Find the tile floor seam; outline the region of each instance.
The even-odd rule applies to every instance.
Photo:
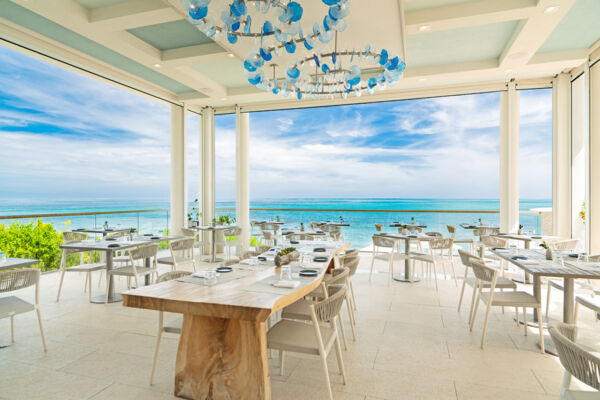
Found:
[[[94,397],[100,394],[112,386],[115,385],[115,382],[113,381],[105,387],[92,395],[88,397],[87,396],[87,400],[92,400],[93,398]],[[72,375],[76,376],[78,375],[70,374],[68,375]]]
[[[456,380],[453,380],[453,384],[455,393],[456,399],[459,400],[458,391],[456,384]]]
[[[531,371],[535,378],[537,382],[541,387],[545,394],[551,395],[552,394],[548,392],[542,383],[540,379],[537,375],[533,369],[531,369]]]

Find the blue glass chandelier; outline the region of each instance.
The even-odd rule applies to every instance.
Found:
[[[243,63],[246,77],[250,83],[260,89],[287,96],[292,92],[298,99],[309,98],[315,99],[337,96],[345,98],[351,93],[359,97],[364,90],[371,94],[377,89],[383,89],[394,84],[401,76],[406,64],[397,56],[391,57],[385,49],[377,51],[369,45],[361,49],[337,51],[337,35],[346,29],[346,18],[350,12],[349,0],[321,0],[327,7],[322,21],[313,23],[312,30],[305,33],[300,23],[304,11],[299,1],[265,0],[231,0],[227,1],[195,0],[181,0],[189,21],[207,36],[219,41],[226,40],[231,44],[237,43],[240,37],[254,38],[254,47]],[[277,78],[277,66],[274,57],[281,57],[285,53],[298,55],[285,69],[285,77]],[[266,16],[258,28],[252,26],[252,17],[249,12],[252,8]],[[319,48],[335,39],[334,51],[321,52]],[[269,66],[272,70],[272,77],[268,77],[265,71]],[[365,64],[374,65],[364,71],[360,67]],[[221,15],[217,22],[211,15]]]

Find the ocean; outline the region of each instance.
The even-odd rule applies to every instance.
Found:
[[[499,214],[473,213],[434,213],[407,211],[402,210],[490,211],[499,210],[499,200],[494,199],[339,199],[267,199],[251,201],[250,207],[263,210],[250,210],[250,217],[257,220],[274,219],[278,216],[292,227],[298,227],[302,221],[307,227],[311,221],[339,221],[340,217],[351,226],[343,228],[343,237],[351,242],[353,247],[366,247],[371,241],[371,235],[375,232],[374,223],[380,223],[386,225],[386,231],[397,231],[387,226],[393,222],[410,222],[412,216],[419,223],[428,227],[425,231],[437,231],[447,235],[446,224],[454,225],[458,228],[457,237],[472,237],[472,232],[459,227],[460,223],[476,223],[480,217],[485,225],[499,225]],[[110,226],[137,228],[140,233],[162,233],[168,228],[170,216],[168,211],[160,211],[141,213],[132,210],[169,209],[169,202],[162,200],[56,200],[6,199],[0,201],[0,216],[66,213],[80,213],[114,211],[131,211],[127,213],[43,218],[43,222],[52,223],[58,231],[87,227],[102,226],[106,220]],[[522,213],[519,219],[525,230],[540,233],[540,221],[538,216]],[[551,199],[543,200],[520,200],[520,211],[526,211],[532,208],[551,207]],[[217,214],[230,214],[235,216],[235,201],[220,201],[216,203]],[[399,210],[392,212],[368,212],[359,210]],[[33,218],[20,218],[19,222],[30,223]],[[0,223],[10,223],[14,220],[4,219]],[[325,211],[323,210],[341,209],[347,211]]]

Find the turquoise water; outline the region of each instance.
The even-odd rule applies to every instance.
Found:
[[[457,213],[391,212],[309,211],[318,209],[373,210],[462,210],[487,211],[499,210],[499,200],[491,199],[271,199],[251,201],[251,208],[283,209],[276,211],[251,210],[251,219],[274,219],[278,216],[292,227],[298,226],[301,221],[307,225],[311,221],[339,220],[340,216],[352,226],[344,228],[343,235],[355,247],[364,247],[370,243],[375,223],[383,223],[386,227],[392,222],[409,222],[412,216],[418,222],[428,226],[427,231],[438,231],[446,234],[446,224],[458,226],[462,223],[475,223],[480,217],[486,225],[499,225],[499,214]],[[0,200],[0,216],[13,215],[42,214],[76,212],[93,212],[123,210],[169,209],[169,201],[135,200],[108,200],[83,200],[79,201],[67,200]],[[100,226],[107,220],[110,226],[137,227],[141,233],[162,232],[168,227],[170,216],[168,210],[149,213],[136,213],[87,216],[55,217],[43,218],[44,222],[52,223],[59,230]],[[521,213],[521,222],[526,230],[540,232],[539,217]],[[551,207],[551,200],[522,200],[519,207],[523,211],[539,207]],[[217,202],[217,208],[229,208],[233,210],[217,210],[217,214],[235,214],[235,201]],[[457,236],[470,237],[472,232],[459,228]],[[303,209],[307,211],[292,211],[288,209]],[[24,223],[31,219],[22,219]],[[12,220],[0,220],[5,223]],[[396,228],[387,228],[389,232]]]

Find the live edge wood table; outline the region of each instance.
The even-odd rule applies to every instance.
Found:
[[[300,299],[315,289],[321,282],[328,268],[324,268],[316,278],[308,278],[311,282],[286,295],[248,291],[244,289],[258,281],[279,274],[279,269],[274,267],[259,271],[253,271],[244,277],[212,286],[176,281],[169,281],[133,290],[123,293],[123,306],[165,311],[183,314],[183,322],[176,361],[175,376],[175,395],[187,399],[271,399],[270,376],[267,351],[266,321],[270,315]],[[330,266],[334,255],[348,247],[348,244],[321,254],[329,256],[328,262]]]

